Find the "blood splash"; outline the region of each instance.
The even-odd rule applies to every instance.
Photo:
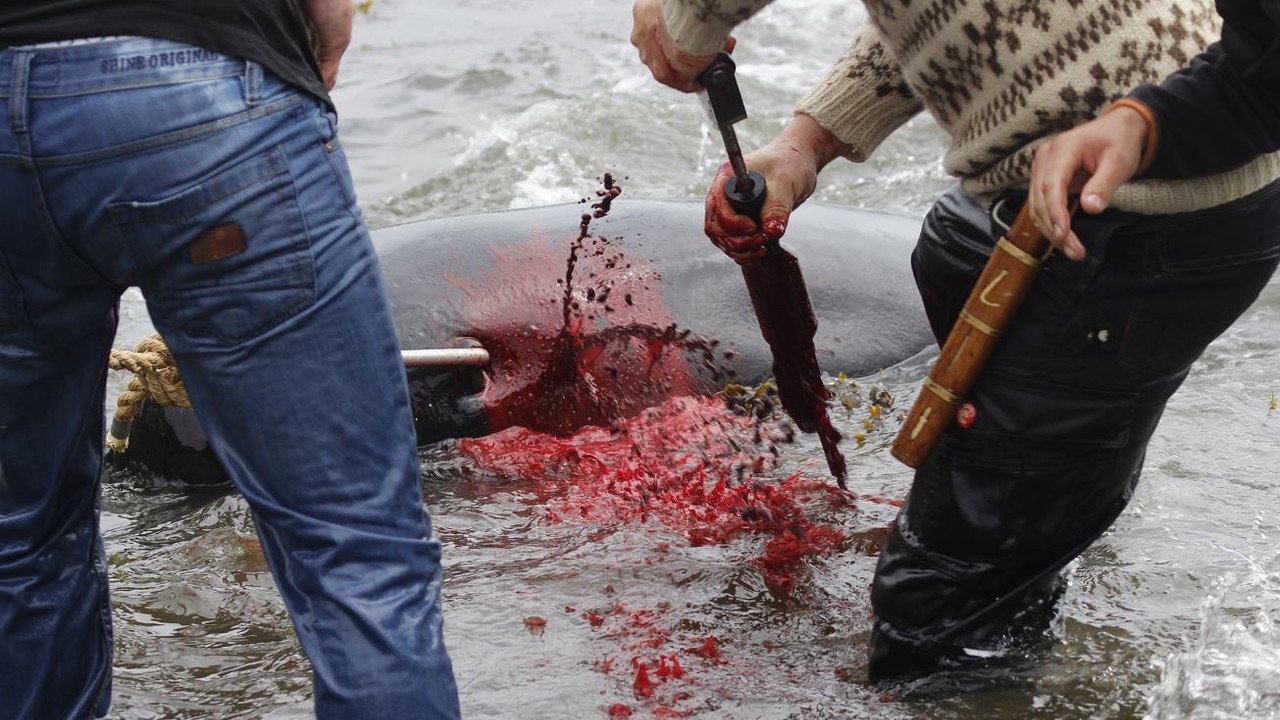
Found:
[[[678,397],[606,427],[588,427],[564,438],[517,427],[486,437],[457,441],[460,452],[491,475],[508,478],[533,495],[544,523],[601,526],[659,523],[681,535],[690,546],[724,545],[744,540],[762,548],[749,562],[772,595],[789,604],[800,594],[809,569],[807,559],[831,554],[851,546],[844,530],[812,518],[809,509],[821,508],[824,513],[843,514],[854,508],[854,498],[825,480],[794,473],[779,480],[768,476],[778,470],[778,445],[793,441],[794,431],[788,422],[763,418],[720,393],[711,397]],[[630,695],[656,717],[686,717],[694,713],[693,688],[703,685],[705,672],[726,662],[717,636],[676,625],[669,604],[661,602],[652,607],[631,607],[614,598],[613,586],[601,588],[605,604],[580,610],[584,630],[613,639],[632,667],[627,681]],[[669,534],[662,534],[640,563],[658,563],[673,549]],[[597,662],[597,670],[607,675],[616,668],[613,657]]]
[[[763,554],[754,560],[770,590],[782,600],[790,597],[795,588],[797,567],[806,556],[827,554],[843,545],[844,531],[812,521],[803,508],[804,499],[825,498],[831,507],[849,509],[849,498],[823,481],[794,474],[780,482],[757,479],[757,473],[776,467],[778,444],[790,442],[794,436],[790,426],[734,411],[722,395],[710,397],[679,397],[607,427],[586,427],[573,436],[557,437],[516,427],[482,438],[460,440],[459,449],[477,465],[494,474],[518,479],[542,499],[546,521],[609,524],[658,521],[682,534],[691,545],[720,545],[746,534],[767,536]]]
[[[530,634],[536,636],[544,635],[547,623],[546,619],[539,616],[529,616],[523,618],[524,625]]]
[[[718,379],[715,341],[692,337],[673,323],[658,290],[658,276],[648,263],[630,259],[606,237],[590,235],[591,220],[604,216],[621,191],[607,174],[592,212],[582,215],[579,235],[571,241],[563,273],[548,283],[558,257],[544,240],[496,251],[488,277],[456,279],[473,322],[469,333],[489,349],[493,364],[485,397],[496,433],[458,441],[459,450],[484,472],[516,482],[535,495],[545,523],[603,525],[662,523],[694,546],[723,545],[747,538],[762,548],[750,562],[771,594],[783,602],[792,602],[806,577],[808,558],[830,554],[849,545],[842,529],[812,519],[805,508],[818,504],[838,514],[854,508],[853,496],[821,479],[794,473],[778,479],[778,445],[794,441],[795,429],[788,421],[775,421],[768,405],[746,403],[728,391],[710,395],[699,379],[708,370]],[[605,587],[606,604],[580,612],[585,631],[613,639],[629,657],[628,690],[655,717],[687,717],[700,671],[727,663],[717,636],[673,627],[669,604],[628,608]],[[525,314],[517,327],[511,320],[512,296],[526,298]],[[660,539],[644,563],[660,562],[672,543]],[[607,706],[609,717],[627,717],[634,711],[630,703]],[[609,676],[617,665],[613,656],[597,660],[596,670]]]
[[[606,173],[589,212],[581,214],[578,234],[568,242],[568,257],[545,237],[533,237],[526,243],[491,248],[492,262],[478,276],[447,275],[448,281],[460,291],[455,310],[462,323],[461,334],[477,339],[492,356],[483,398],[493,432],[516,425],[563,436],[589,425],[605,425],[673,397],[710,392],[732,373],[722,365],[717,341],[697,337],[676,325],[660,291],[660,275],[647,258],[630,258],[613,239],[591,233],[591,221],[605,217],[623,189]]]

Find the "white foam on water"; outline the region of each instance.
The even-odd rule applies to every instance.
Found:
[[[1162,678],[1151,694],[1146,720],[1260,720],[1280,717],[1280,599],[1280,562],[1273,558],[1268,569],[1246,557],[1250,570],[1225,574],[1216,581],[1202,603],[1200,629],[1186,650],[1175,653],[1165,661]]]
[[[474,183],[485,197],[474,199],[512,209],[575,201],[596,185],[600,161],[612,162],[625,172],[646,173],[662,167],[653,189],[669,195],[700,194],[726,155],[718,133],[704,118],[697,99],[657,84],[635,58],[634,49],[627,47],[599,55],[578,71],[590,76],[602,91],[591,95],[540,101],[510,116],[478,117],[453,165],[454,177],[502,176],[505,187],[489,195],[484,183]],[[739,72],[750,119],[737,128],[746,152],[766,142],[791,116],[792,108],[807,87],[811,86],[846,44],[848,32],[833,32],[815,40],[813,26],[856,28],[865,21],[865,13],[856,4],[826,0],[805,0],[768,7],[740,32]],[[687,168],[686,183],[670,183],[681,167]],[[502,158],[501,173],[494,173],[495,159]],[[645,180],[639,177],[633,186],[640,191]]]

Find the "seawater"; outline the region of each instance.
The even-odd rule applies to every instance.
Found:
[[[581,489],[479,469],[450,443],[423,449],[424,493],[446,550],[445,628],[468,718],[604,718],[625,708],[641,719],[679,713],[702,718],[1271,718],[1280,714],[1280,501],[1275,490],[1280,469],[1280,284],[1274,281],[1240,322],[1209,348],[1171,404],[1148,452],[1144,477],[1129,511],[1074,565],[1058,628],[1060,640],[1045,663],[998,690],[898,701],[861,684],[875,537],[891,520],[911,478],[887,453],[895,428],[892,413],[871,426],[861,404],[881,389],[909,404],[933,357],[928,353],[841,388],[857,410],[833,413],[843,434],[865,433],[864,445],[845,444],[858,503],[842,510],[816,505],[816,514],[854,539],[838,552],[806,559],[797,592],[784,603],[767,587],[756,564],[764,539],[748,535],[726,543],[697,545],[654,518],[552,522],[549,512]],[[622,179],[626,197],[699,198],[724,156],[720,142],[696,100],[652,83],[629,44],[630,3],[620,0],[442,3],[376,0],[360,15],[334,96],[360,199],[372,227],[419,218],[578,201],[608,172]],[[111,562],[117,654],[113,718],[309,718],[311,676],[265,566],[245,503],[233,493],[187,490],[140,479],[104,488],[103,529]],[[739,32],[738,77],[750,117],[737,128],[745,149],[761,145],[787,121],[793,106],[865,19],[857,3],[835,0],[785,0],[765,10]],[[823,176],[816,200],[920,215],[951,182],[939,167],[944,138],[929,118],[917,117],[861,165],[838,161]],[[824,460],[815,438],[784,445],[771,477],[823,476]],[[117,347],[130,347],[152,331],[141,298],[132,291],[124,299]],[[636,696],[636,663],[652,661],[654,698]],[[127,379],[112,375],[113,398]],[[691,227],[690,242],[706,241]]]

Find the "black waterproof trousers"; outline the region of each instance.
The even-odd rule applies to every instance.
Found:
[[[1094,217],[1078,213],[1074,225],[1089,254],[1083,262],[1052,255],[969,396],[974,412],[970,425],[953,424],[921,467],[880,555],[871,597],[875,618],[870,644],[869,674],[872,681],[910,679],[1016,650],[1022,640],[1044,635],[1059,593],[1063,568],[1106,530],[1126,506],[1138,480],[1146,447],[1166,404],[1202,351],[1247,309],[1271,277],[1280,259],[1280,182],[1217,209],[1170,216],[1140,216],[1112,211]],[[994,246],[1016,214],[1021,198],[1010,196],[987,210],[957,190],[943,197],[927,215],[912,265],[936,337],[944,341]]]

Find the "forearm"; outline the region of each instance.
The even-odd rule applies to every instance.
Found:
[[[336,82],[339,63],[350,42],[352,32],[353,10],[351,0],[305,0],[304,6],[312,33],[313,50],[326,90],[332,90]]]
[[[813,118],[803,113],[796,113],[772,143],[781,144],[795,152],[812,159],[815,174],[837,158],[847,155],[848,151],[847,145]]]
[[[922,104],[909,88],[897,64],[888,52],[875,28],[868,23],[861,28],[852,43],[823,79],[797,106],[796,113],[812,118],[836,140],[840,154],[854,161],[863,162],[885,138],[923,108]]]
[[[354,10],[351,0],[303,0],[302,5],[309,21],[318,34],[325,34],[326,30],[331,34],[344,34],[349,36]]]
[[[1173,75],[1160,84],[1139,86],[1130,96],[1151,109],[1157,131],[1156,153],[1144,176],[1170,178],[1203,176],[1235,168],[1263,154],[1280,150],[1280,10],[1265,10],[1260,2],[1220,3],[1226,22],[1221,41],[1193,60],[1188,68]]]
[[[774,0],[661,0],[662,12],[667,31],[679,48],[693,55],[710,55],[720,50],[733,28],[769,4]]]

